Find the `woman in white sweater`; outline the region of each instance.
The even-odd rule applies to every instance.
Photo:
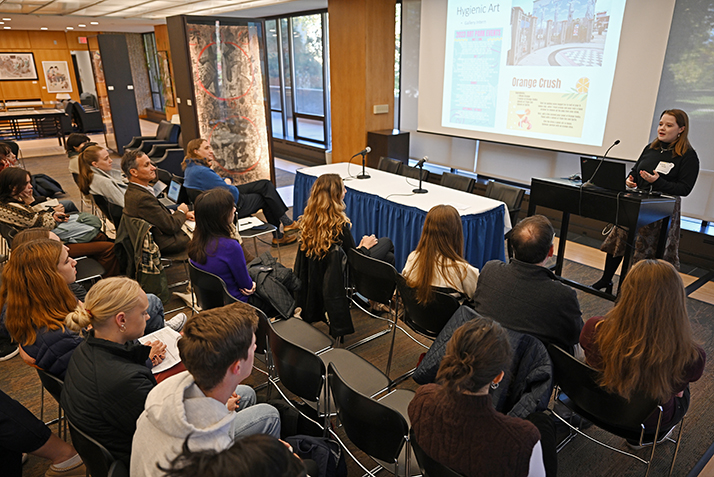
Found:
[[[475,292],[479,274],[479,270],[468,263],[463,257],[463,229],[461,219],[457,210],[449,205],[436,205],[427,214],[419,243],[415,251],[411,252],[404,267],[403,274],[406,279],[408,286],[415,289],[417,300],[424,305],[433,300],[433,287],[450,288],[462,294],[464,298],[472,298]]]
[[[112,168],[112,160],[107,150],[100,146],[89,146],[79,156],[79,174],[78,185],[83,194],[87,195],[92,194],[104,196],[111,203],[124,208],[124,195],[127,188],[127,184],[123,179],[121,172]]]

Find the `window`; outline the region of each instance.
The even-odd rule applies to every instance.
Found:
[[[153,109],[157,111],[164,111],[164,99],[162,93],[162,83],[156,44],[155,33],[143,33],[143,39],[145,55],[149,74],[150,91],[152,99]]]
[[[273,137],[325,148],[329,148],[329,94],[327,90],[327,50],[325,42],[327,14],[325,12],[277,18],[266,21],[269,81]]]

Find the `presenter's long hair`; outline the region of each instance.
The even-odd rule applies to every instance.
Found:
[[[459,284],[454,282],[454,274],[460,274],[459,281],[464,280],[466,273],[466,269],[462,267],[456,268],[457,262],[467,263],[463,257],[463,231],[461,219],[457,210],[452,205],[437,205],[432,208],[426,216],[421,237],[415,252],[415,260],[413,266],[405,275],[407,285],[416,290],[416,298],[419,303],[425,304],[433,300],[433,289],[432,284],[437,273],[444,278],[449,286],[455,289],[459,289]]]
[[[688,140],[689,120],[687,113],[685,111],[678,109],[670,109],[662,112],[660,119],[666,114],[670,115],[674,117],[678,126],[685,127],[676,140],[670,146],[674,145],[674,154],[678,156],[683,156],[691,146]],[[661,143],[658,138],[655,138],[653,142],[649,145],[651,149],[656,149],[661,147]]]
[[[686,293],[681,278],[671,263],[661,260],[642,260],[633,267],[623,282],[618,301],[614,307],[597,326],[596,340],[602,359],[602,373],[600,385],[611,391],[629,399],[635,391],[642,392],[664,404],[673,396],[675,384],[685,382],[685,369],[699,358],[698,348],[693,338],[690,322],[686,310]]]
[[[186,155],[182,162],[181,166],[184,172],[189,162],[191,162],[209,167],[210,166],[207,160],[199,155],[197,152],[204,142],[207,142],[207,139],[197,138],[188,142],[185,149]]]
[[[234,238],[233,213],[235,204],[233,196],[226,188],[216,188],[201,193],[197,198],[194,205],[194,209],[196,216],[196,225],[194,233],[187,250],[189,257],[196,263],[205,264],[208,256],[216,253],[219,238]]]
[[[94,173],[91,168],[93,162],[99,161],[99,154],[104,148],[100,146],[89,146],[82,151],[78,156],[79,174],[77,181],[79,190],[85,195],[89,195]]]
[[[7,306],[5,322],[6,327],[12,338],[22,345],[29,345],[36,341],[36,331],[41,328],[54,329],[63,328],[64,317],[77,307],[77,300],[58,270],[59,262],[63,246],[61,242],[48,239],[41,239],[25,243],[13,249],[10,259],[3,270],[0,288],[0,308]]]
[[[337,242],[345,224],[352,225],[345,213],[345,206],[342,195],[344,188],[343,182],[340,176],[336,174],[324,174],[318,178],[312,186],[309,198],[303,214],[298,221],[301,234],[300,250],[305,251],[307,258],[320,259],[326,255],[333,243]]]

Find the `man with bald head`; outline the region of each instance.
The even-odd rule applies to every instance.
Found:
[[[556,279],[555,275],[543,265],[553,254],[554,229],[548,219],[540,214],[523,219],[513,228],[510,241],[515,257],[507,264],[498,260],[489,261],[481,270],[474,299],[476,313],[495,319],[504,327],[536,337],[546,345],[552,343],[572,352],[574,346],[578,341],[583,324],[576,292]]]

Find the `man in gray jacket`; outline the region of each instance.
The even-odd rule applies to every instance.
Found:
[[[268,404],[256,404],[256,396],[251,387],[238,384],[251,374],[255,347],[255,334],[258,318],[253,308],[245,303],[238,302],[227,306],[202,312],[190,318],[183,329],[183,336],[178,343],[180,357],[188,371],[168,378],[155,387],[148,395],[144,411],[139,417],[132,444],[131,475],[162,476],[157,464],[165,468],[181,451],[185,439],[189,437],[188,445],[193,451],[210,449],[220,451],[230,447],[236,438],[256,434],[266,434],[280,438],[280,419],[278,411]]]
[[[576,292],[556,279],[555,275],[543,265],[553,254],[554,228],[545,216],[535,215],[522,220],[513,229],[510,241],[514,252],[514,258],[507,264],[498,260],[490,261],[484,265],[480,273],[474,300],[476,313],[490,317],[509,329],[534,336],[547,345],[552,343],[572,352],[574,346],[578,342],[583,323]]]

